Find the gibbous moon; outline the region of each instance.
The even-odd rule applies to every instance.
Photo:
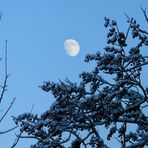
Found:
[[[65,52],[70,56],[74,57],[75,56],[79,53],[80,49],[80,45],[79,44],[76,40],[72,39],[67,39],[66,41],[65,39],[64,46]]]

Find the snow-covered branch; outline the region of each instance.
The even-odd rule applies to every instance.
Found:
[[[105,22],[104,26],[108,29],[107,40],[107,45],[104,49],[104,53],[97,52],[96,54],[87,54],[85,60],[88,63],[95,60],[96,65],[91,72],[82,72],[80,75],[80,83],[75,83],[66,78],[65,82],[60,80],[56,83],[48,81],[39,87],[46,92],[51,92],[56,100],[49,109],[39,116],[28,113],[23,114],[13,118],[16,124],[20,127],[20,131],[28,134],[27,138],[35,137],[39,141],[31,147],[64,147],[68,141],[71,141],[71,147],[78,148],[82,145],[85,147],[100,147],[109,148],[101,137],[99,131],[99,127],[102,126],[108,130],[107,136],[107,140],[111,140],[114,134],[121,145],[121,147],[134,147],[136,146],[143,147],[148,145],[147,137],[148,123],[147,112],[144,111],[148,106],[148,90],[146,86],[144,86],[141,78],[143,70],[148,64],[147,55],[142,55],[143,47],[148,46],[148,32],[142,29],[137,21],[131,18],[126,15],[129,25],[125,33],[120,30],[116,21],[105,17]],[[131,133],[127,130],[129,125],[137,125],[135,131]],[[132,46],[132,44],[128,45],[128,36],[131,36],[132,38],[137,44]],[[146,14],[146,11],[142,9],[143,13]],[[87,133],[82,135],[81,132]],[[73,141],[73,137],[77,138]],[[22,139],[25,136],[21,136]]]

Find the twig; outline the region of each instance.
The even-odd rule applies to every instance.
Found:
[[[7,42],[9,41],[5,40],[5,75],[7,76],[8,75],[7,72],[7,51],[8,47],[7,49],[8,45]]]
[[[43,142],[43,140],[37,137],[33,136],[27,136],[15,135],[19,138],[27,138],[32,139],[36,139],[42,142]]]
[[[31,109],[30,113],[32,113],[34,107],[34,103],[31,108]]]
[[[125,131],[123,135],[123,148],[127,147],[126,146],[126,135],[127,125],[126,120],[124,124]]]
[[[2,18],[2,12],[0,12],[0,21]]]
[[[138,31],[145,34],[148,34],[148,32],[139,28],[138,27]]]
[[[0,131],[0,135],[3,134],[7,133],[17,128],[19,126],[16,126],[12,128],[5,131]]]
[[[146,9],[143,9],[141,6],[141,9],[143,13],[146,20],[146,22],[148,22],[148,18],[146,13]]]
[[[10,105],[2,117],[1,116],[0,122],[2,122],[2,121],[7,114],[11,108],[16,98],[14,98]]]
[[[141,107],[142,109],[146,107],[148,107],[148,104],[145,105]]]
[[[7,80],[9,76],[7,72],[7,40],[5,40],[5,77],[4,82],[2,87],[2,91],[0,97],[0,104],[2,100],[5,92],[7,89],[6,90],[7,86]]]
[[[130,20],[130,18],[125,12],[124,15],[128,18],[126,19]]]
[[[16,138],[13,145],[12,144],[11,148],[14,148],[17,144],[18,143],[21,136],[23,132],[22,133],[21,131],[19,135],[16,135]]]
[[[129,28],[128,26],[127,32],[125,37],[125,41],[127,39],[129,31],[130,31],[131,25],[133,19],[132,18],[130,19],[128,15],[125,13],[124,13],[128,20],[129,22],[130,20]]]

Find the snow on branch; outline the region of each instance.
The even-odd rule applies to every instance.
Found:
[[[58,83],[47,81],[40,88],[46,92],[51,92],[56,100],[51,106],[49,110],[46,111],[39,116],[31,113],[25,113],[13,118],[16,124],[20,127],[20,131],[28,134],[28,138],[33,137],[39,140],[31,147],[56,147],[63,148],[68,141],[71,141],[71,147],[75,148],[84,147],[99,147],[108,148],[101,136],[99,132],[99,127],[102,126],[108,130],[107,136],[107,140],[111,140],[114,135],[122,147],[141,147],[148,146],[148,119],[147,112],[143,111],[148,107],[148,88],[144,86],[141,78],[144,67],[148,65],[147,55],[142,54],[143,47],[148,46],[148,32],[140,27],[139,23],[134,19],[127,16],[127,22],[129,25],[126,31],[124,32],[119,29],[117,22],[106,17],[104,26],[108,29],[107,40],[107,45],[104,49],[104,53],[97,52],[96,54],[87,54],[85,58],[85,62],[95,61],[96,65],[91,72],[82,72],[80,75],[81,83],[75,83],[67,79],[64,81],[59,80]],[[129,125],[136,125],[137,130],[130,132],[127,130]],[[134,42],[136,38],[136,45],[129,45],[128,40],[130,35]],[[142,10],[147,21],[146,10],[142,9]],[[112,79],[107,81],[106,76]],[[26,136],[20,136],[20,138],[27,138]],[[74,136],[76,140],[72,140]]]

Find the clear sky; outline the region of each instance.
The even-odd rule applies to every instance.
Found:
[[[148,8],[148,0],[68,0],[0,0],[0,10],[4,13],[0,25],[0,56],[4,57],[4,43],[5,39],[8,39],[8,69],[11,74],[8,83],[8,91],[0,107],[0,110],[8,107],[13,97],[17,97],[14,105],[2,124],[0,124],[0,131],[10,128],[14,126],[11,115],[17,116],[19,114],[30,111],[33,104],[34,104],[33,113],[41,113],[48,109],[54,100],[52,96],[48,93],[43,92],[38,86],[42,85],[43,81],[58,81],[58,79],[64,80],[66,77],[75,82],[79,82],[79,74],[84,70],[91,70],[91,65],[84,63],[84,56],[88,53],[94,53],[99,50],[100,52],[105,45],[106,30],[103,25],[104,23],[104,16],[110,17],[117,20],[124,32],[126,25],[126,19],[124,12],[135,18],[142,23],[144,19],[140,7]],[[69,38],[73,38],[77,40],[81,47],[80,53],[75,57],[70,57],[65,54],[63,47],[64,41]],[[0,135],[0,147],[9,148],[14,142],[16,131],[4,135]],[[17,148],[27,148],[34,140],[22,139],[17,146]],[[3,68],[1,63],[1,69]],[[1,116],[3,112],[0,112]],[[110,146],[113,147],[112,143]]]

